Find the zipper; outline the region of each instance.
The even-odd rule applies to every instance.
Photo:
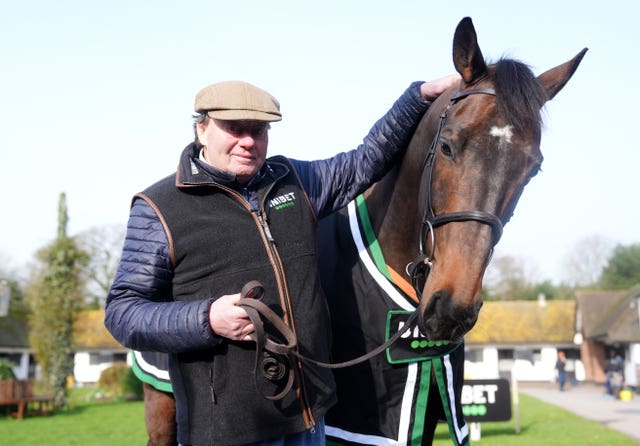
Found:
[[[265,247],[273,266],[284,312],[284,319],[296,334],[296,330],[293,320],[293,308],[291,308],[291,299],[287,288],[284,270],[278,249],[274,238],[269,227],[269,223],[265,217],[265,200],[275,185],[273,181],[265,191],[262,199],[259,204],[259,209],[253,209],[246,195],[249,191],[243,191],[243,193],[239,193],[235,190],[220,184],[215,185],[224,190],[243,204],[248,211],[255,216],[266,242]],[[311,410],[311,405],[308,398],[304,380],[300,379],[299,390],[295,391],[302,410],[302,416],[308,429],[312,432],[315,432],[316,421]],[[217,399],[212,378],[211,385],[211,397],[215,405]],[[301,373],[302,371],[302,363],[298,360],[295,365]],[[299,376],[302,378],[302,372]]]
[[[266,241],[265,246],[266,247],[273,266],[281,298],[281,304],[285,313],[285,323],[288,321],[294,333],[296,332],[293,320],[293,312],[290,303],[291,302],[286,283],[286,279],[282,262],[276,246],[276,242],[272,234],[267,220],[265,214],[264,202],[274,186],[276,182],[272,182],[266,190],[257,210],[253,209],[247,198],[230,188],[222,185],[216,185],[226,191],[233,197],[236,197],[251,213],[255,215]],[[297,397],[300,402],[304,421],[309,430],[315,431],[316,422],[311,410],[311,406],[308,399],[305,385],[303,379],[300,379],[300,383],[299,390],[296,390]],[[296,365],[299,371],[302,372],[302,365],[298,359]],[[212,387],[212,395],[215,399],[215,392]]]
[[[261,211],[255,211],[256,215],[265,234],[269,243],[275,245],[275,240],[272,235],[269,227],[265,219],[264,220],[263,212]]]
[[[274,261],[274,268],[276,272],[277,280],[283,299],[281,302],[285,311],[285,323],[288,319],[291,327],[294,333],[296,332],[293,317],[293,310],[291,306],[291,301],[286,284],[286,279],[281,259],[276,244],[269,227],[268,222],[265,218],[264,202],[260,204],[260,210],[255,213],[268,243],[270,254]],[[300,388],[296,391],[297,396],[301,403],[302,414],[306,424],[310,431],[314,434],[316,422],[311,411],[311,406],[308,400],[305,383],[302,377],[302,373],[300,373]],[[296,359],[296,365],[300,372],[302,372],[302,365],[300,361]],[[265,195],[267,196],[271,189],[271,186]]]

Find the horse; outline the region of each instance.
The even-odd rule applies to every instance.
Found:
[[[459,407],[464,357],[464,335],[475,325],[482,303],[482,280],[494,249],[527,183],[539,172],[543,158],[540,149],[542,129],[541,108],[563,88],[576,71],[587,49],[583,49],[572,59],[535,77],[527,65],[505,57],[488,65],[482,54],[471,18],[465,18],[457,25],[453,40],[453,64],[461,77],[460,86],[449,89],[434,101],[416,129],[401,163],[344,209],[319,223],[319,268],[332,318],[333,358],[337,361],[346,361],[392,339],[405,339],[403,346],[386,348],[385,354],[365,358],[360,364],[335,370],[339,402],[327,415],[328,444],[431,444],[437,421],[447,419],[453,444],[468,444],[468,431]],[[379,286],[383,292],[372,291]]]
[[[327,415],[327,435],[335,443],[380,444],[431,444],[438,419],[447,419],[453,444],[468,444],[468,430],[461,414],[460,395],[463,378],[463,337],[476,323],[482,303],[482,280],[494,249],[527,183],[539,172],[543,158],[540,147],[542,129],[541,108],[559,92],[573,75],[587,50],[583,49],[572,59],[535,77],[527,65],[505,57],[489,65],[484,60],[471,18],[464,18],[454,31],[453,62],[462,79],[460,85],[449,89],[434,101],[416,129],[401,163],[344,210],[329,217],[320,236],[320,270],[332,317],[334,344],[333,358],[338,361],[371,350],[408,322],[413,313],[420,331],[407,335],[408,345],[387,350],[386,358],[374,357],[363,364],[335,371],[339,402]]]
[[[168,370],[169,366],[169,358],[167,353],[131,351],[133,373],[142,383],[144,402],[145,425],[148,436],[148,445],[155,446],[178,446],[175,398],[173,394]]]

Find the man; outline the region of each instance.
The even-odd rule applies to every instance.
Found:
[[[263,302],[278,313],[295,334],[300,353],[319,361],[330,361],[329,319],[316,268],[315,243],[317,219],[341,208],[385,174],[402,155],[412,133],[430,103],[441,92],[460,81],[456,74],[429,83],[414,82],[384,117],[377,122],[358,149],[321,161],[304,162],[281,157],[267,158],[269,124],[282,119],[278,101],[268,93],[246,82],[230,81],[211,85],[198,92],[195,101],[195,140],[183,150],[176,173],[160,181],[134,197],[120,265],[107,299],[105,325],[117,340],[127,347],[144,351],[170,352],[170,374],[177,407],[178,442],[187,446],[243,444],[324,445],[324,414],[335,402],[335,385],[330,370],[297,361],[287,364],[295,377],[292,391],[286,391],[286,376],[265,377],[256,363],[256,345],[250,341],[255,328],[245,310],[238,303],[243,285],[254,279],[264,284]],[[282,391],[283,397],[271,398]]]
[[[557,372],[558,378],[558,385],[560,391],[564,391],[564,387],[566,383],[566,357],[564,351],[558,351],[557,356],[556,366],[555,367]]]

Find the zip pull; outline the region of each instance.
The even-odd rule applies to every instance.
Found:
[[[270,243],[275,243],[275,240],[272,235],[269,227],[268,224],[264,218],[262,212],[256,212],[257,216],[260,223]]]

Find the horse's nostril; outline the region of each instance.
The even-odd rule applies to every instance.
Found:
[[[459,341],[475,324],[477,318],[480,305],[473,305],[469,307],[463,307],[455,305],[450,293],[443,290],[441,290],[433,294],[428,304],[420,315],[419,320],[419,327],[422,333],[430,340],[438,340]]]

